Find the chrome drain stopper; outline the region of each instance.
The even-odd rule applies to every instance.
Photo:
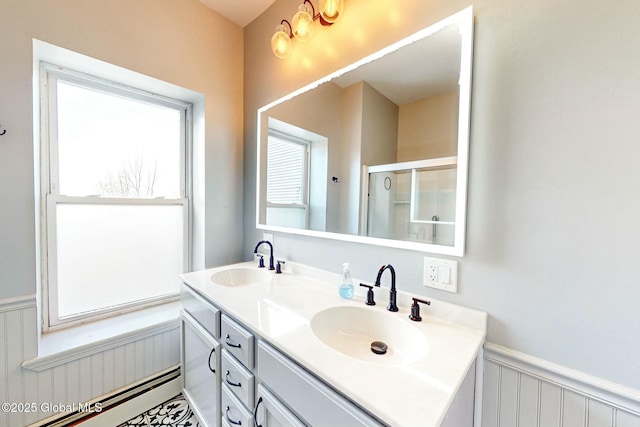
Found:
[[[388,346],[384,342],[380,341],[373,341],[371,344],[371,351],[376,354],[384,354],[387,352]]]

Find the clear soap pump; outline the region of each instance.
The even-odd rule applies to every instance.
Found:
[[[349,299],[353,298],[354,292],[354,287],[349,268],[349,263],[343,263],[343,270],[342,277],[339,288],[339,295],[345,299]]]

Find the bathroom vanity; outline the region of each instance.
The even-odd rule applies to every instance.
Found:
[[[385,310],[388,290],[376,288],[376,306],[365,306],[365,291],[360,287],[351,301],[340,298],[336,289],[340,275],[289,262],[282,275],[257,266],[255,262],[250,262],[183,274],[181,318],[183,393],[204,426],[337,426],[388,426],[469,427],[473,425],[476,360],[485,338],[487,314],[432,299],[430,306],[422,308],[422,322],[409,320],[410,295],[398,291],[399,313]],[[388,348],[386,354],[375,354],[370,350],[371,341],[384,341]]]
[[[365,305],[370,296],[358,285],[353,301],[338,297],[339,275],[288,262],[281,275],[251,262],[184,274],[182,324],[183,393],[205,426],[378,426],[473,427],[477,359],[486,334],[486,314],[432,299],[421,310],[422,321],[409,320],[412,295],[397,292],[397,312],[386,311],[389,291],[375,288],[376,305]],[[473,38],[473,7],[469,7],[257,110],[256,229],[326,238],[455,256],[464,255]]]

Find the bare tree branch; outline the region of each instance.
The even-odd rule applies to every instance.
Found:
[[[104,180],[98,180],[97,187],[98,193],[104,196],[119,197],[133,197],[137,198],[144,197],[152,198],[157,178],[157,162],[154,163],[152,170],[148,171],[145,170],[143,158],[137,155],[132,161],[130,160],[123,164],[115,177],[110,173],[107,174]]]

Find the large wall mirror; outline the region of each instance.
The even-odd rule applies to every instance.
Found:
[[[473,13],[470,7],[411,36],[258,110],[257,228],[261,229],[323,237],[458,256],[464,255],[473,33]]]

